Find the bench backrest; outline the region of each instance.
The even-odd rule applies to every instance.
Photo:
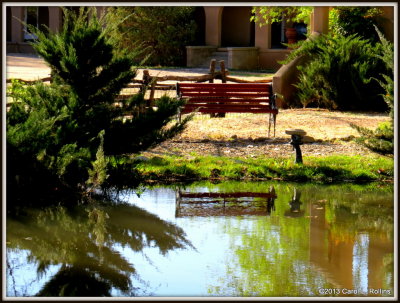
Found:
[[[182,113],[191,112],[197,110],[204,113],[232,112],[249,113],[279,113],[276,107],[271,83],[237,83],[233,84],[221,83],[177,83],[177,93],[179,97],[188,100],[182,110]]]

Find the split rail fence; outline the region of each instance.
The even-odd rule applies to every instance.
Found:
[[[209,73],[197,76],[181,76],[175,75],[151,76],[149,70],[143,70],[142,79],[133,79],[121,93],[117,98],[117,102],[131,97],[138,92],[146,92],[147,106],[154,106],[154,100],[164,94],[167,94],[171,97],[176,97],[176,82],[190,82],[201,83],[203,82],[214,83],[215,80],[219,80],[223,83],[231,82],[236,83],[268,83],[273,82],[271,78],[252,80],[247,80],[229,76],[229,72],[225,67],[225,63],[223,60],[219,61],[220,69],[218,72],[216,69],[217,61],[213,58],[210,63]],[[15,79],[27,84],[31,84],[38,81],[47,82],[51,82],[51,76],[36,80],[31,80]],[[7,79],[7,83],[11,83],[12,79]],[[161,91],[161,94],[156,94],[157,91]],[[7,102],[7,106],[11,105]]]

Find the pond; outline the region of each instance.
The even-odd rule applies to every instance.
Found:
[[[219,184],[199,183],[188,186],[170,186],[146,188],[140,190],[119,192],[115,202],[97,201],[89,205],[44,207],[39,209],[23,208],[8,213],[6,225],[6,285],[7,297],[46,296],[183,297],[213,296],[222,297],[279,297],[394,296],[394,195],[392,186],[358,185],[323,185],[262,182],[253,183],[229,182]]]

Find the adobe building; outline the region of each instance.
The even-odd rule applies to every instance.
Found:
[[[205,45],[187,46],[187,67],[194,67],[204,66],[209,63],[211,58],[224,59],[229,69],[253,70],[260,69],[277,71],[281,66],[278,61],[283,60],[291,50],[281,44],[288,42],[284,32],[286,27],[284,19],[281,23],[276,23],[262,26],[249,20],[252,14],[252,7],[248,6],[206,6],[197,9],[197,24],[204,27]],[[304,24],[298,24],[298,37],[304,36],[299,31],[304,30],[309,33],[324,34],[328,32],[329,6],[316,6],[312,13],[310,23],[308,26]],[[384,14],[384,18],[381,22],[386,35],[393,42],[394,7],[382,7]]]
[[[34,53],[33,49],[28,42],[35,38],[26,31],[26,27],[22,22],[39,28],[44,26],[48,27],[51,31],[56,32],[62,27],[63,16],[61,8],[57,6],[34,6],[30,7],[22,6],[6,6],[6,44],[7,46],[6,53]],[[104,13],[104,7],[97,7],[98,14]],[[78,11],[79,7],[70,7],[70,8]]]
[[[187,46],[187,67],[205,67],[209,65],[211,59],[224,60],[228,69],[251,70],[270,70],[276,72],[273,77],[273,91],[284,97],[277,99],[277,107],[284,108],[294,97],[297,89],[292,85],[297,82],[298,76],[297,66],[301,58],[295,59],[291,63],[284,65],[278,63],[283,60],[291,50],[281,44],[288,42],[285,36],[285,21],[262,26],[250,20],[252,7],[245,7],[233,6],[229,7],[215,6],[197,8],[197,24],[204,27],[204,45],[192,46]],[[315,6],[312,12],[309,25],[302,24],[300,28],[312,35],[326,34],[329,29],[329,6]],[[393,42],[394,36],[394,6],[381,6],[384,17],[378,20],[387,38]]]

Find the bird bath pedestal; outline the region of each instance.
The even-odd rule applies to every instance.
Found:
[[[296,158],[295,163],[303,163],[302,157],[302,153],[300,147],[303,143],[302,141],[302,137],[307,134],[306,133],[304,130],[298,129],[289,129],[285,131],[286,134],[291,135],[291,140],[289,143],[293,146],[293,150],[297,151],[296,152]]]

